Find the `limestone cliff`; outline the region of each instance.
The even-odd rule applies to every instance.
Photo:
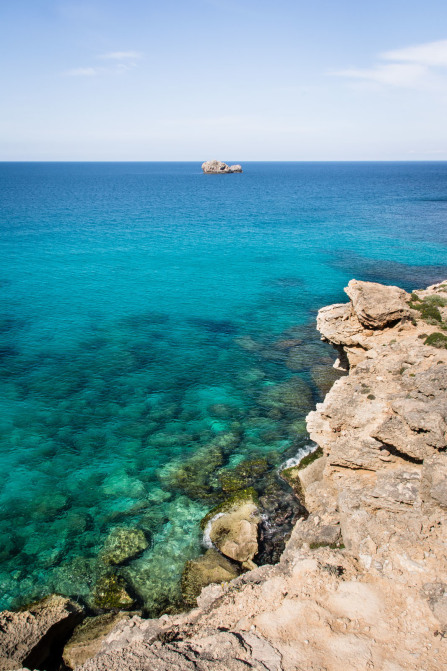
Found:
[[[203,671],[335,671],[346,670],[431,671],[447,668],[447,438],[447,282],[410,295],[397,288],[351,280],[346,291],[352,301],[319,310],[318,326],[323,338],[334,344],[340,353],[340,362],[350,373],[336,382],[323,401],[307,418],[310,435],[321,448],[309,462],[283,472],[305,505],[309,515],[299,520],[278,565],[255,568],[228,583],[210,585],[202,591],[196,608],[188,613],[149,621],[136,616],[118,623],[104,639],[97,655],[77,667],[80,671],[167,671],[173,669]]]

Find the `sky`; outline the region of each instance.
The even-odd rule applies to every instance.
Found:
[[[447,2],[443,0],[312,0],[163,0],[3,0],[0,4],[0,160],[147,161],[202,161],[215,158],[237,162],[266,160],[447,160]]]

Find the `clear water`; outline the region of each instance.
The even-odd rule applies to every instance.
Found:
[[[281,405],[282,388],[298,376],[315,402],[320,396],[314,372],[331,363],[331,350],[320,343],[312,325],[318,307],[346,299],[342,289],[352,277],[417,288],[447,277],[447,163],[321,164],[317,163],[245,163],[243,175],[204,176],[196,163],[0,163],[1,270],[0,421],[0,609],[14,607],[53,591],[88,600],[103,567],[99,558],[110,529],[123,525],[142,529],[150,541],[147,551],[121,569],[135,593],[155,612],[176,598],[184,561],[201,553],[200,520],[219,497],[219,475],[245,459],[268,456],[271,467],[294,454],[307,441],[299,426],[310,405],[308,397],[292,413]],[[291,363],[290,350],[274,343],[293,338],[302,340]],[[183,464],[189,464],[187,483],[175,476]],[[216,441],[226,444],[216,464]]]

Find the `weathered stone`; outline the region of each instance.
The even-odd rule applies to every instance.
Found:
[[[410,299],[410,295],[400,288],[393,286],[386,286],[376,283],[351,280],[345,290],[352,302],[352,308],[362,325],[368,328],[377,329],[381,329],[389,324],[410,316],[411,312],[408,303]]]
[[[241,563],[247,562],[252,560],[258,550],[258,534],[259,514],[257,506],[251,502],[245,502],[234,507],[226,512],[220,514],[211,521],[210,538],[214,545],[226,556]]]
[[[443,453],[434,455],[429,458],[425,459],[422,470],[421,495],[424,502],[430,507],[434,505],[440,506],[447,511],[447,460]]]
[[[291,486],[295,494],[301,502],[308,510],[312,510],[310,502],[312,485],[321,481],[326,463],[326,459],[322,456],[322,452],[321,448],[317,448],[314,452],[307,456],[308,461],[305,464],[306,456],[298,465],[282,470],[280,473],[281,477]]]
[[[143,531],[138,529],[125,527],[117,527],[111,531],[106,541],[101,554],[104,563],[114,565],[122,564],[128,560],[135,557],[142,552],[148,547],[148,542]]]
[[[16,612],[4,611],[0,613],[0,668],[4,671],[16,669],[22,666],[30,669],[44,668],[44,663],[60,645],[64,639],[82,619],[83,615],[82,608],[77,604],[64,597],[54,595],[28,607],[27,610]]]
[[[197,598],[200,594],[203,588],[213,583],[218,583],[227,582],[238,576],[240,572],[236,565],[223,556],[214,549],[209,549],[206,553],[197,559],[193,560],[187,562],[182,576],[182,595],[186,605],[194,607],[197,605]]]
[[[238,173],[242,173],[242,168],[239,164],[235,164],[231,166],[229,166],[225,163],[215,160],[210,160],[212,161],[207,161],[202,164],[202,169],[205,174],[219,174]]]
[[[106,637],[118,622],[129,619],[129,615],[122,613],[105,613],[99,616],[86,618],[81,624],[77,626],[63,650],[63,660],[68,667],[74,669],[81,665],[96,654],[100,649]]]
[[[93,602],[93,606],[98,609],[105,610],[130,610],[135,604],[134,599],[128,594],[125,582],[123,578],[115,574],[108,574],[101,577],[95,585]]]

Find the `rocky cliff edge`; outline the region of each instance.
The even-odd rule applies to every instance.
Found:
[[[317,320],[322,337],[335,345],[340,353],[339,364],[350,372],[335,383],[322,404],[307,416],[308,431],[320,449],[309,462],[283,472],[310,513],[297,523],[279,564],[259,567],[227,583],[211,585],[202,591],[197,607],[189,613],[146,621],[137,616],[121,621],[97,643],[98,653],[77,667],[79,671],[183,671],[305,671],[376,670],[387,671],[436,671],[447,666],[447,448],[447,282],[410,295],[400,289],[352,280],[346,290],[351,302],[321,309]]]

